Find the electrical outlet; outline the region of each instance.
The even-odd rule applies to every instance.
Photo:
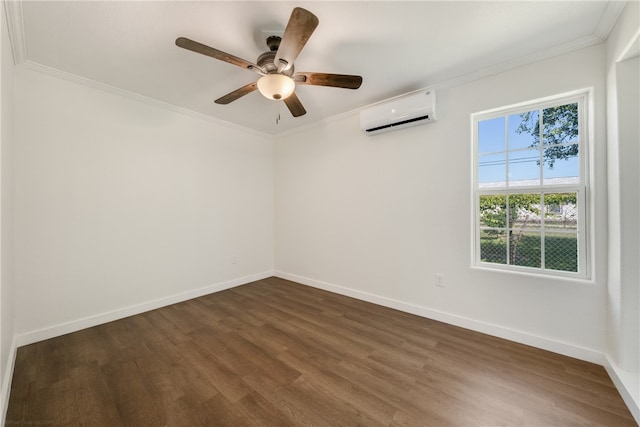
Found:
[[[437,273],[435,276],[435,286],[439,287],[443,287],[445,286],[444,279],[444,275],[441,273]]]

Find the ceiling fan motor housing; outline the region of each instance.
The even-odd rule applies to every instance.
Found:
[[[269,36],[266,41],[270,51],[264,53],[259,56],[256,62],[257,65],[263,69],[267,74],[278,73],[278,67],[275,63],[275,58],[281,41],[281,37],[277,36]],[[283,70],[278,74],[283,74],[290,77],[294,72],[294,67],[293,65],[288,69]]]

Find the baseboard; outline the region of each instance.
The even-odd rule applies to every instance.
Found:
[[[18,345],[16,337],[14,335],[9,353],[4,378],[2,379],[1,398],[1,411],[0,425],[4,425],[6,421],[6,416],[8,408],[9,399],[13,375]]]
[[[280,271],[269,271],[224,282],[108,312],[22,334],[13,339],[2,384],[1,397],[2,412],[0,420],[4,421],[8,407],[11,384],[18,347],[62,335],[148,311],[274,276],[317,288],[446,323],[539,348],[583,360],[603,365],[629,408],[636,421],[640,424],[640,396],[632,391],[633,379],[617,368],[608,357],[596,351],[484,322],[479,321],[397,300]]]
[[[499,325],[488,323],[409,303],[324,282],[276,270],[273,274],[278,277],[299,283],[383,306],[461,327],[527,345],[597,364],[604,365],[604,356],[600,352],[544,337],[537,336],[529,333],[512,329]]]
[[[640,381],[637,376],[632,373],[621,370],[617,366],[607,354],[605,360],[604,367],[614,383],[624,401],[638,424],[640,425]]]
[[[273,271],[268,271],[211,285],[201,288],[169,296],[103,313],[83,318],[41,329],[21,334],[16,337],[18,347],[41,341],[102,324],[177,303],[224,290],[273,276]]]

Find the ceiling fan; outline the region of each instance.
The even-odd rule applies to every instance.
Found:
[[[354,89],[359,88],[362,82],[362,76],[308,72],[294,72],[294,61],[309,39],[319,22],[318,18],[310,12],[302,8],[297,7],[293,10],[282,37],[276,36],[269,36],[266,41],[270,50],[260,55],[255,64],[219,50],[184,37],[177,38],[175,42],[179,47],[217,59],[257,73],[261,76],[258,80],[235,90],[214,101],[218,104],[228,104],[257,89],[264,96],[273,100],[283,100],[289,110],[295,118],[304,115],[306,111],[295,93],[295,85],[299,84]]]

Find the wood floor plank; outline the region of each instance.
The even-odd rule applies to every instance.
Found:
[[[155,395],[153,386],[147,377],[140,375],[139,367],[132,357],[125,360],[107,364],[101,367],[106,382],[112,399],[122,420],[128,425],[151,426],[164,425],[164,409]]]
[[[344,360],[335,367],[335,372],[339,375],[357,385],[380,399],[388,402],[394,406],[409,412],[418,412],[422,414],[424,420],[433,425],[470,425],[473,421],[471,416],[452,404],[452,400],[441,390],[432,390],[432,396],[417,394],[416,387],[408,387],[395,381],[391,382],[383,375],[366,367],[357,360]]]
[[[290,387],[283,386],[272,380],[267,377],[252,375],[248,375],[242,379],[257,395],[269,402],[273,407],[277,408],[282,418],[289,424],[304,426],[327,426],[332,425],[330,422],[331,414],[322,411],[316,406],[312,400],[308,400],[297,393]]]
[[[203,403],[200,407],[198,415],[203,421],[205,425],[210,426],[230,427],[241,426],[249,426],[254,424],[244,411],[239,411],[237,406],[233,403],[227,400],[223,394],[219,394]]]
[[[118,411],[110,395],[108,386],[104,380],[98,363],[94,361],[93,363],[83,364],[72,368],[70,372],[70,386],[73,391],[78,413],[78,418],[79,424],[102,426],[117,426],[122,425]]]
[[[228,401],[235,402],[246,396],[249,392],[241,381],[234,364],[226,366],[223,360],[219,357],[213,357],[201,346],[202,342],[189,341],[185,343],[181,348],[182,352],[187,362],[197,374],[196,375],[205,379],[212,384],[218,392],[225,396]]]
[[[276,278],[269,278],[23,347],[18,348],[6,420],[8,425],[165,426],[461,426],[637,426],[603,367],[523,345]]]
[[[306,378],[311,380],[315,387],[322,389],[345,402],[357,410],[370,415],[370,417],[384,423],[390,421],[398,409],[386,401],[370,393],[337,374],[331,368],[332,364],[312,356],[301,357],[297,356],[291,352],[287,352],[280,355],[279,358],[302,372]]]
[[[137,315],[146,318],[163,337],[167,340],[177,345],[185,341],[191,340],[191,338],[182,331],[177,325],[170,321],[168,317],[163,314],[173,307],[169,306]]]
[[[387,419],[379,416],[372,411],[362,411],[353,405],[351,399],[340,398],[334,390],[330,390],[320,386],[314,381],[303,375],[296,380],[291,387],[294,392],[308,400],[316,408],[322,412],[330,425],[337,426],[346,426],[351,425],[375,427],[388,425]]]
[[[278,383],[285,385],[290,384],[298,378],[301,374],[296,369],[281,362],[279,359],[271,357],[267,352],[262,350],[259,346],[234,333],[230,333],[224,337],[224,341],[227,346],[234,351],[236,359],[245,358],[253,367],[251,374],[255,375],[259,373],[264,376],[268,376]]]

